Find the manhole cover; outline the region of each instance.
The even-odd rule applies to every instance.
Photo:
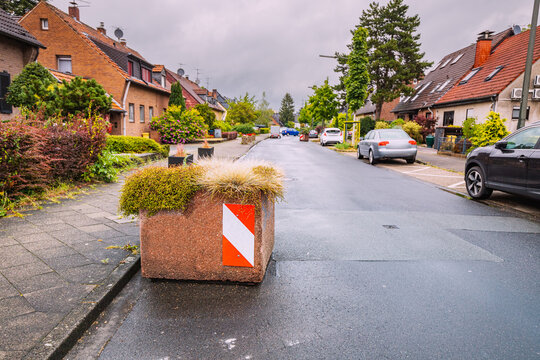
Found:
[[[396,225],[381,225],[385,228],[390,229],[398,229],[400,228]]]

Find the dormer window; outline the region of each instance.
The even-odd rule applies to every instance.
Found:
[[[472,69],[460,82],[459,85],[465,84],[482,68],[474,68],[476,69]]]
[[[133,63],[132,61],[128,61],[128,72],[129,76],[133,76]]]
[[[504,66],[502,65],[497,67],[485,78],[484,82],[485,81],[490,81]]]
[[[49,30],[49,26],[48,19],[46,18],[41,18],[40,20],[41,26],[41,30]]]
[[[163,75],[161,75],[161,85],[164,89],[166,84],[165,80],[165,76]]]
[[[152,83],[152,75],[151,70],[144,68],[142,68],[142,80],[146,81],[148,83]]]

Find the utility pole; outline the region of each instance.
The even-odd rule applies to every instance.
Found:
[[[525,124],[527,113],[529,89],[530,85],[531,74],[533,55],[534,48],[536,36],[536,31],[540,1],[540,0],[535,0],[533,10],[530,32],[525,68],[523,84],[522,91],[522,95],[520,105],[520,113],[517,128],[522,128]]]

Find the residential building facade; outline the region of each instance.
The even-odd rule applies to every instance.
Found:
[[[170,90],[154,79],[154,66],[136,51],[128,47],[124,39],[118,41],[108,37],[103,23],[95,29],[81,22],[79,8],[75,6],[69,6],[69,14],[63,12],[49,3],[42,1],[18,22],[47,47],[38,55],[38,61],[46,67],[60,72],[77,74],[86,78],[93,78],[102,85],[105,89],[121,107],[124,112],[116,112],[110,116],[113,134],[137,136],[150,132],[149,124],[151,117],[160,115],[167,107]]]

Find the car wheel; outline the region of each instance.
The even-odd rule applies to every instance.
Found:
[[[359,159],[363,159],[363,155],[361,154],[360,149],[361,148],[357,147],[357,158]]]
[[[368,160],[369,158],[369,162],[371,165],[375,165],[377,162],[375,158],[374,157],[373,152],[370,148],[369,153],[369,155]]]
[[[474,199],[486,199],[492,194],[493,190],[486,187],[485,182],[485,176],[481,168],[476,165],[468,170],[465,178],[467,190],[468,194]]]
[[[413,164],[415,161],[415,157],[411,157],[413,158],[407,158],[406,160],[407,164]]]

